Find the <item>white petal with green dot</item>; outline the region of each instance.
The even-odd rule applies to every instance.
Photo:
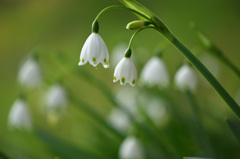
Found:
[[[124,84],[128,83],[133,86],[135,85],[137,78],[137,71],[135,66],[131,59],[129,58],[124,57],[117,65],[114,72],[113,82],[121,81],[120,82],[121,85],[126,85]]]
[[[105,69],[109,67],[109,55],[107,47],[104,41],[98,33],[92,33],[88,38],[84,44],[84,45],[81,51],[79,63],[78,64],[79,66],[82,65],[86,64],[88,62],[95,67],[100,63],[102,63]]]

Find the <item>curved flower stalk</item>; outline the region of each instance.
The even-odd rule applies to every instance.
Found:
[[[48,120],[49,122],[54,124],[55,123],[59,120],[59,118],[66,109],[68,102],[67,94],[66,93],[64,88],[59,84],[54,84],[54,85],[50,87],[46,95],[46,108]]]
[[[104,41],[100,35],[98,33],[98,23],[99,22],[95,21],[93,23],[93,30],[92,32],[84,44],[80,54],[80,60],[78,64],[80,66],[85,64],[88,62],[95,67],[100,63],[102,63],[104,68],[108,68],[109,66],[109,55],[107,47]]]
[[[168,86],[169,82],[169,76],[166,68],[164,63],[161,58],[157,57],[152,57],[145,65],[143,68],[140,78],[141,82],[147,86],[149,87],[158,86],[161,88],[164,88]]]
[[[143,148],[141,144],[137,138],[133,136],[130,136],[126,138],[121,145],[119,151],[119,158],[122,159],[145,159],[146,157],[145,158],[145,153]]]
[[[141,5],[137,2],[133,0],[119,0],[128,8],[134,10],[133,13],[142,13],[140,14],[147,18],[143,19],[138,15],[140,19],[145,20],[147,20],[152,26],[155,30],[159,32],[175,46],[189,61],[189,62],[193,64],[196,68],[207,80],[222,98],[228,105],[240,120],[240,108],[239,106],[225,89],[213,75],[208,70],[196,56],[184,45],[174,36],[163,22],[150,11],[145,7]]]
[[[17,99],[14,103],[11,109],[10,110],[8,117],[8,124],[10,129],[14,129],[15,128],[20,130],[25,129],[23,130],[31,131],[32,129],[32,122],[30,113],[28,108],[25,102],[21,99]]]
[[[135,66],[131,59],[127,57],[124,57],[117,65],[114,72],[114,77],[113,82],[117,82],[119,80],[121,85],[126,85],[124,84],[128,83],[132,86],[135,86],[137,78],[137,71]]]
[[[32,87],[39,86],[40,85],[42,81],[42,77],[40,67],[36,59],[32,57],[31,57],[27,59],[20,68],[18,75],[18,79],[19,83],[23,85],[24,86],[28,87]]]
[[[130,120],[129,119],[126,114],[119,109],[117,108],[115,108],[111,110],[110,114],[109,114],[107,119],[108,123],[109,123],[116,129],[121,133],[126,135],[129,130],[131,126]]]
[[[185,65],[182,66],[177,72],[175,76],[175,83],[178,89],[184,92],[187,91],[189,91],[194,92],[196,88],[197,80],[196,75],[193,69],[190,65],[185,64]]]

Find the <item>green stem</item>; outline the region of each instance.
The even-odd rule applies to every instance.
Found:
[[[0,158],[5,159],[9,159],[9,157],[2,152],[0,150]]]
[[[170,31],[162,33],[161,28],[156,27],[156,30],[163,34],[174,46],[182,52],[182,53],[198,70],[212,86],[218,93],[228,105],[239,119],[240,119],[240,108],[239,106],[224,88],[218,81],[210,72],[195,55],[180,42]]]
[[[155,28],[151,26],[147,26],[145,27],[144,27],[136,31],[132,36],[129,42],[129,44],[128,48],[130,49],[132,44],[132,42],[135,36],[140,32],[145,29],[151,28]]]
[[[222,53],[220,57],[219,55],[219,59],[225,63],[227,65],[240,77],[240,70],[235,66],[237,65],[235,65],[224,55]]]
[[[128,10],[135,13],[136,14],[150,21],[152,20],[148,18],[148,17],[141,13],[137,11],[123,6],[113,5],[111,6],[109,6],[100,11],[98,15],[96,17],[94,21],[97,21],[102,14],[106,11],[112,9],[123,9]]]
[[[205,151],[207,154],[212,156],[215,155],[215,154],[212,147],[207,134],[205,130],[204,129],[203,125],[201,121],[201,115],[200,115],[197,102],[194,96],[190,91],[186,91],[186,94],[190,103],[192,111],[194,116],[195,124],[194,124],[196,128],[198,136],[199,136],[200,140],[202,143],[202,145],[205,150]]]

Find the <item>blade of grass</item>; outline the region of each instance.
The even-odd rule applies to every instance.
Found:
[[[36,128],[35,133],[42,141],[46,143],[46,145],[50,147],[54,152],[62,158],[62,157],[68,159],[77,159],[75,158],[82,159],[100,159],[101,157],[90,153],[75,147],[72,145],[62,140],[57,138],[45,131],[41,129],[37,129]]]
[[[240,121],[236,119],[235,120],[227,118],[226,120],[228,124],[235,136],[238,140],[240,143]]]

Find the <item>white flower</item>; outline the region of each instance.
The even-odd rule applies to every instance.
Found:
[[[175,76],[175,83],[178,89],[182,91],[186,91],[187,90],[191,91],[195,91],[196,87],[197,81],[196,75],[193,69],[190,65],[183,65],[177,72]]]
[[[117,65],[117,64],[122,58],[123,52],[125,52],[125,51],[128,47],[128,45],[124,43],[119,43],[121,44],[116,45],[112,51],[110,61],[112,66],[113,64],[113,66]]]
[[[18,129],[24,129],[30,131],[32,129],[32,125],[31,116],[28,108],[26,104],[22,99],[19,99],[15,101],[9,113],[8,120],[8,124],[11,129],[15,128]]]
[[[33,58],[29,58],[21,67],[19,71],[18,78],[19,81],[22,85],[32,87],[40,85],[42,81],[42,77],[39,65],[35,59]]]
[[[168,86],[169,82],[169,76],[164,63],[161,59],[157,57],[153,57],[146,63],[142,71],[141,76],[140,78],[143,83],[150,87],[157,85],[161,87],[165,87]]]
[[[136,137],[130,136],[126,138],[121,145],[119,151],[119,158],[122,159],[145,159],[145,155],[144,150],[141,144]]]
[[[47,109],[48,111],[61,110],[66,108],[68,101],[68,99],[64,88],[59,84],[54,84],[54,85],[50,87],[46,95],[46,101]]]
[[[107,119],[110,124],[116,129],[123,134],[126,134],[128,131],[130,127],[130,122],[126,114],[117,108],[114,108],[110,113]]]
[[[105,43],[99,34],[93,32],[88,38],[84,44],[84,45],[81,52],[80,56],[80,60],[78,64],[79,66],[82,65],[86,64],[88,60],[88,62],[95,67],[101,62],[103,64],[104,68],[108,68],[109,66],[109,55],[107,47]]]
[[[137,78],[137,71],[135,66],[131,59],[129,58],[124,57],[117,65],[114,72],[114,77],[113,82],[117,82],[119,80],[121,85],[126,85],[124,84],[128,83],[133,86],[135,85]]]

